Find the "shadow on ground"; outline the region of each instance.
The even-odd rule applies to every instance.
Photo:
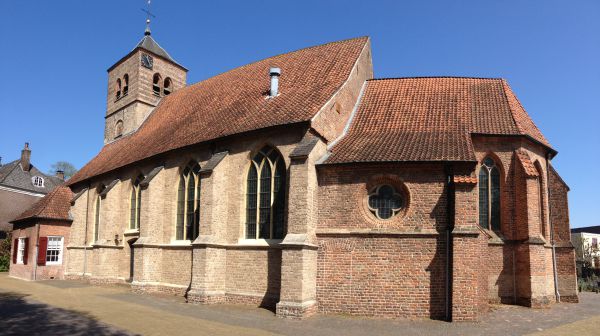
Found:
[[[0,334],[5,335],[107,335],[133,335],[120,331],[113,327],[99,322],[92,316],[88,314],[76,311],[62,309],[27,300],[26,295],[10,292],[6,293],[0,293]]]

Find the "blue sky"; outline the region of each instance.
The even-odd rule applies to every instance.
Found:
[[[276,54],[331,41],[366,35],[372,38],[375,77],[433,76],[444,75],[506,78],[535,122],[560,154],[552,162],[570,186],[571,226],[600,225],[595,209],[600,205],[600,178],[591,173],[600,168],[600,158],[596,151],[600,144],[600,112],[598,101],[600,94],[600,0],[548,1],[323,1],[211,1],[153,0],[152,11],[157,15],[152,24],[153,37],[179,62],[189,69],[188,82],[193,83],[238,66]],[[1,0],[0,8],[0,155],[5,163],[18,157],[25,141],[31,142],[33,164],[46,172],[55,161],[66,160],[80,168],[99,151],[102,145],[107,85],[106,69],[131,50],[142,37],[145,18],[143,0],[51,1]]]

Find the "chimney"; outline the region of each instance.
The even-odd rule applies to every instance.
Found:
[[[22,151],[21,157],[21,161],[20,161],[22,169],[25,171],[29,171],[31,166],[30,161],[31,155],[31,151],[29,148],[29,143],[27,142],[26,141],[24,149]]]
[[[281,72],[280,68],[270,68],[270,72],[269,70],[270,76],[270,97],[276,97],[279,93],[279,78],[281,74]]]
[[[64,171],[62,170],[57,170],[56,173],[56,177],[64,181],[65,177],[64,175]]]

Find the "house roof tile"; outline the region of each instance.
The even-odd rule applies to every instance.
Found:
[[[348,130],[330,149],[330,153],[324,164],[359,162],[395,161],[474,161],[475,157],[471,139],[471,134],[510,135],[525,135],[549,147],[548,142],[535,126],[510,89],[504,79],[452,77],[425,77],[417,78],[375,79],[368,82]]]
[[[69,212],[73,195],[72,191],[67,187],[63,186],[59,186],[35,203],[28,209],[10,222],[15,223],[30,219],[37,219],[67,220],[70,221],[71,219]]]

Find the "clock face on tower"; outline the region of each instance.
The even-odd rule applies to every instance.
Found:
[[[142,52],[141,58],[141,62],[142,66],[147,67],[145,68],[152,69],[153,67],[153,57],[147,54],[143,53]]]

